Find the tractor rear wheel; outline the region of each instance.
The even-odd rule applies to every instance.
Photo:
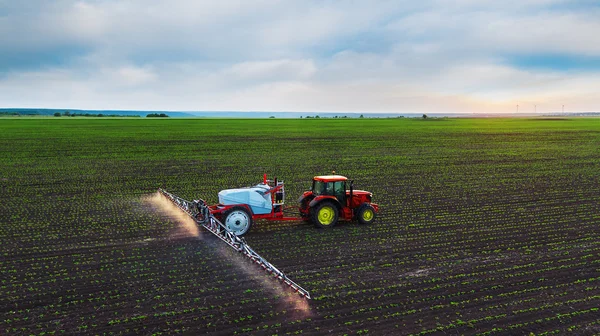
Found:
[[[337,207],[331,202],[327,201],[323,201],[315,207],[311,209],[313,223],[319,228],[329,228],[335,226],[338,220],[339,213]]]
[[[356,217],[359,223],[362,224],[370,224],[374,221],[375,217],[375,211],[374,207],[367,203],[363,203],[358,209],[356,213]]]
[[[237,236],[242,236],[246,234],[250,229],[253,223],[252,216],[249,211],[245,208],[240,206],[236,206],[226,211],[223,216],[224,220],[224,225]]]

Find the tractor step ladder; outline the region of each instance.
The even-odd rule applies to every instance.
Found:
[[[170,193],[162,189],[157,190],[172,202],[176,206],[187,214],[199,224],[237,251],[242,253],[278,279],[289,286],[301,295],[309,299],[311,298],[309,292],[298,285],[290,279],[282,272],[255,252],[246,242],[244,238],[237,236],[216,218],[211,213],[205,201],[201,200],[191,202]]]

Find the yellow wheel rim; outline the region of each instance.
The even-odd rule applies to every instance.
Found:
[[[363,212],[363,216],[362,216],[365,221],[369,221],[373,219],[374,215],[373,210],[369,209],[368,209]]]
[[[333,222],[334,218],[334,209],[328,206],[324,206],[319,210],[318,217],[319,222],[323,225],[329,225]]]

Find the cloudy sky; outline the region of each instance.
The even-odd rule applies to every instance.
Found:
[[[515,112],[518,103],[520,112],[543,112],[560,111],[565,104],[565,111],[600,111],[600,0],[422,0],[418,1],[242,0],[51,0],[0,0],[0,107],[20,107],[205,111],[328,111],[351,112]]]

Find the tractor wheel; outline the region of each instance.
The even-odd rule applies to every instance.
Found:
[[[245,208],[240,206],[236,206],[226,211],[223,216],[224,220],[224,225],[237,236],[242,236],[246,234],[250,229],[253,223],[252,216],[249,211]]]
[[[363,203],[358,209],[356,215],[357,220],[361,224],[370,224],[374,221],[375,217],[375,211],[374,207],[367,203]]]
[[[315,207],[311,209],[313,223],[319,228],[329,228],[335,226],[338,220],[338,210],[336,206],[331,202],[327,201],[323,201]]]

